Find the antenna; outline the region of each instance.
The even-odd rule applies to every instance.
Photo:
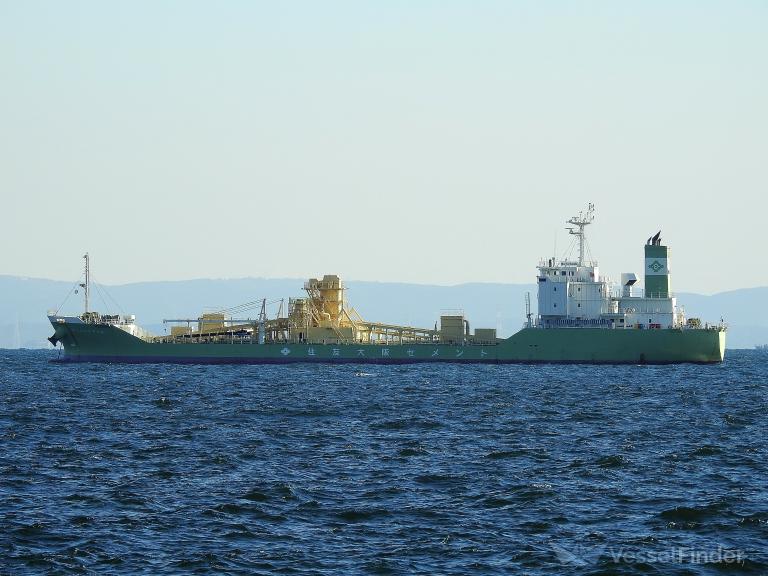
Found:
[[[265,297],[262,301],[261,310],[259,315],[258,326],[257,340],[259,344],[265,344],[266,329],[267,313],[266,309],[267,301]]]
[[[264,322],[267,320],[266,303],[266,298],[264,298],[261,303],[261,307],[259,317],[259,322]]]
[[[555,230],[554,233],[554,242],[553,259],[553,263],[556,261],[557,257],[557,230]]]
[[[525,304],[526,310],[527,326],[528,328],[532,327],[531,316],[531,309],[530,292],[525,292]]]
[[[587,225],[591,224],[594,218],[594,204],[590,203],[586,212],[581,212],[567,221],[567,223],[578,227],[578,231],[571,227],[568,227],[569,234],[578,236],[579,246],[579,255],[578,266],[584,266],[584,256],[585,252],[586,238],[584,230]]]
[[[89,253],[85,252],[87,253],[82,257],[85,259],[85,282],[79,285],[84,289],[84,310],[85,314],[88,314],[89,310],[90,284],[90,276],[89,257]]]

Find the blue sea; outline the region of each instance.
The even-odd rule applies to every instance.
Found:
[[[0,351],[0,574],[412,574],[768,574],[768,354],[730,350],[722,366],[491,366],[424,365],[402,366],[217,366],[53,364],[51,351]]]

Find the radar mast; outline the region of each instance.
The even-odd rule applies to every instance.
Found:
[[[580,211],[578,215],[573,217],[566,222],[579,228],[577,230],[572,227],[568,227],[569,234],[578,236],[579,246],[579,253],[578,266],[584,266],[584,261],[586,242],[586,238],[584,229],[587,225],[591,224],[594,218],[594,203],[589,203],[588,208],[586,212]]]
[[[89,312],[90,283],[90,274],[89,257],[89,253],[86,253],[83,257],[85,260],[85,282],[79,285],[84,289],[84,310],[86,316]]]

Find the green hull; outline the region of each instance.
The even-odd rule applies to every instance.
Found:
[[[293,363],[298,362],[353,363],[405,363],[428,362],[483,363],[572,363],[625,364],[714,363],[723,361],[725,344],[725,331],[721,329],[661,329],[651,330],[584,328],[525,328],[509,338],[490,345],[404,344],[400,345],[275,343],[271,344],[243,343],[152,343],[133,336],[115,326],[104,324],[59,323],[53,323],[55,334],[52,341],[60,341],[64,348],[63,361],[86,362],[248,363]]]

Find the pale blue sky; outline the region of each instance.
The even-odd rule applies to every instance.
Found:
[[[96,278],[105,283],[201,277],[305,277],[334,272],[348,279],[451,284],[470,281],[532,282],[538,259],[568,245],[563,221],[593,201],[598,209],[591,235],[592,251],[608,275],[641,270],[643,243],[660,228],[672,251],[673,289],[707,293],[768,283],[764,261],[768,173],[768,2],[593,2],[492,1],[207,2],[49,2],[0,0],[0,194],[6,247],[0,255],[0,273],[69,279],[79,276],[83,251],[92,252]]]

